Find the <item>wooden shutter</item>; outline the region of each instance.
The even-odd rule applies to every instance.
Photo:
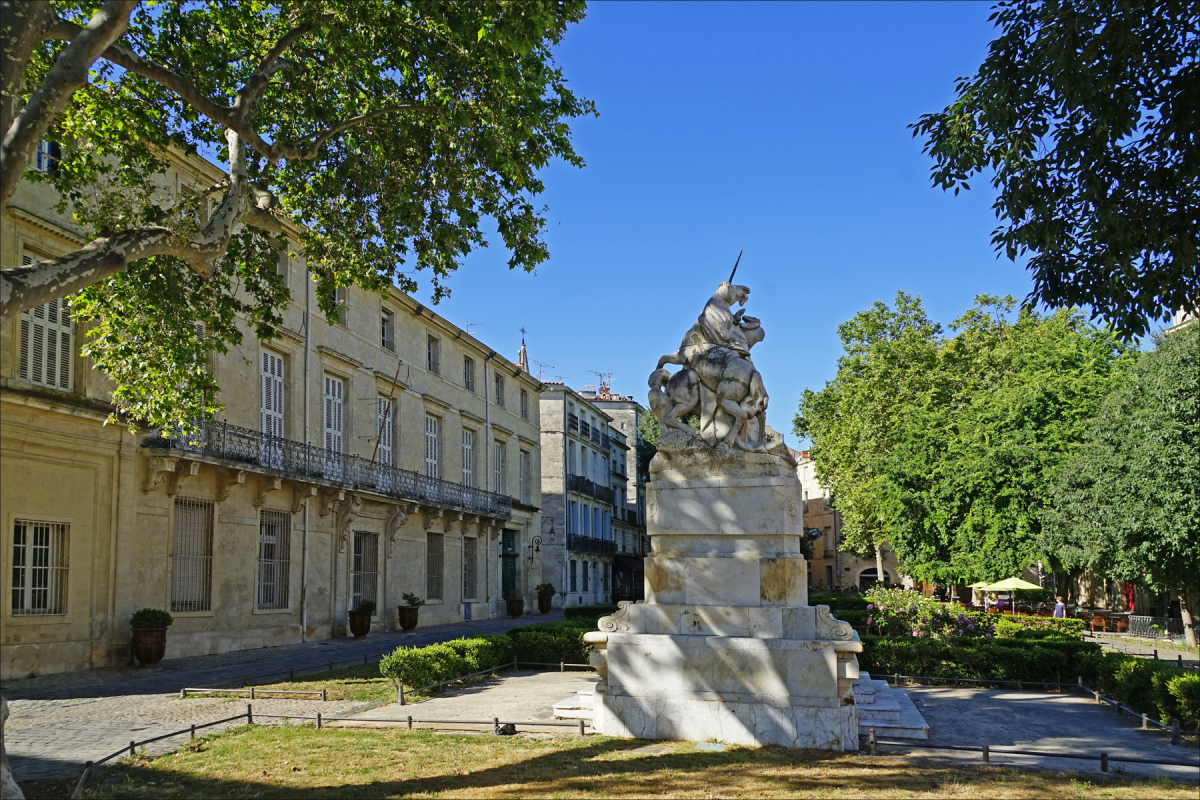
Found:
[[[343,452],[343,419],[344,385],[342,381],[327,375],[324,378],[324,411],[325,449],[340,453]]]
[[[391,401],[386,398],[378,398],[378,410],[376,423],[379,437],[378,448],[378,459],[379,463],[390,466],[393,464],[393,433]]]
[[[261,357],[260,372],[260,420],[262,433],[276,437],[284,437],[283,359],[274,353],[264,350]]]
[[[439,477],[439,418],[427,414],[426,422],[425,453],[426,475],[430,477]]]
[[[22,312],[20,320],[20,349],[18,373],[21,380],[58,389],[71,390],[73,373],[72,344],[72,330],[69,305],[65,299],[57,299]],[[28,254],[22,254],[22,266],[33,264],[33,257]]]

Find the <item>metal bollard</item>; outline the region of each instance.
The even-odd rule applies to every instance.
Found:
[[[1181,736],[1181,726],[1179,718],[1171,718],[1171,746],[1178,746],[1182,743]]]
[[[1177,664],[1178,668],[1182,668],[1183,667],[1183,663],[1182,654],[1177,654]]]
[[[255,689],[254,687],[250,687],[250,700],[254,700],[256,696],[255,693]]]
[[[1019,678],[1016,683],[1017,683],[1017,686],[1018,690],[1022,690],[1023,688],[1022,682]]]
[[[327,689],[322,687],[321,692],[321,698],[322,702],[326,702],[327,700]]]
[[[959,678],[956,676],[954,679],[954,687],[958,688],[959,684]]]
[[[407,725],[409,730],[412,730],[413,726],[413,719],[411,715],[407,715]]]
[[[1077,677],[1077,682],[1078,686],[1082,687],[1084,685],[1082,676],[1078,676],[1080,677]]]
[[[322,728],[322,714],[318,711],[316,718],[316,727],[318,730]]]
[[[186,689],[182,688],[181,687],[180,694],[180,699],[185,699],[186,695]]]
[[[1094,697],[1094,701],[1097,705],[1101,703],[1101,696],[1099,690],[1093,690]]]
[[[195,738],[196,727],[195,724],[192,724],[190,730],[190,738],[193,739]]]
[[[328,669],[328,671],[332,671],[333,669],[333,662],[329,662]]]
[[[129,749],[131,758],[136,756],[136,741],[131,740]]]
[[[873,756],[878,756],[878,748],[876,731],[873,727],[868,730],[868,753]]]
[[[405,705],[405,700],[403,683],[401,682],[399,686],[399,701],[401,705]]]
[[[1100,752],[1100,768],[1101,772],[1107,773],[1109,770],[1109,758],[1107,752]]]
[[[990,763],[990,754],[989,745],[982,745],[982,759],[984,763]]]
[[[893,685],[897,686],[898,688],[899,684],[899,677],[898,673],[895,673],[893,677]]]
[[[1153,651],[1153,657],[1155,661],[1159,660],[1158,657],[1158,651],[1156,647]]]
[[[247,704],[247,713],[246,711],[247,718],[247,724],[253,724],[252,708],[251,704]]]
[[[294,678],[294,668],[289,668],[289,680],[295,679]]]
[[[1141,713],[1141,730],[1149,730],[1148,719],[1148,715],[1145,713]]]
[[[560,672],[565,672],[565,662],[560,662]]]
[[[500,726],[498,717],[493,717],[494,730],[494,734],[499,736],[500,730]]]

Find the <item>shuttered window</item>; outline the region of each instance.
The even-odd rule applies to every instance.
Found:
[[[468,391],[475,392],[474,369],[474,362],[472,358],[468,357],[464,357],[463,374],[464,388]]]
[[[66,299],[57,299],[22,312],[20,319],[20,348],[18,373],[21,380],[63,390],[71,390],[73,374],[72,341],[72,329],[70,309]],[[33,263],[33,257],[23,253],[22,262],[24,266]]]
[[[504,442],[496,441],[494,443],[494,460],[493,458],[494,482],[493,491],[503,494],[507,492],[506,485],[506,446]]]
[[[343,420],[344,416],[344,383],[339,379],[326,375],[324,379],[324,435],[325,449],[339,453],[343,452],[344,440]]]
[[[478,551],[478,538],[470,537],[464,537],[462,541],[463,545],[463,599],[473,599],[477,597]]]
[[[282,438],[284,434],[284,389],[283,358],[264,349],[261,354],[260,373],[260,421],[262,434]]]
[[[569,565],[569,592],[577,592],[577,561],[573,560],[570,560]]]
[[[464,429],[462,439],[462,485],[470,487],[474,487],[474,469],[475,455],[474,446],[475,432],[470,429]]]
[[[352,609],[357,609],[362,601],[377,603],[379,534],[370,532],[354,531],[354,544],[352,578]]]
[[[440,420],[437,416],[427,415],[425,431],[425,459],[426,475],[430,477],[440,477],[439,462],[439,434]]]
[[[520,416],[524,419],[529,419],[529,409],[528,392],[522,389],[520,393]]]
[[[69,524],[17,519],[14,524],[11,599],[11,614],[16,615],[57,615],[66,613],[68,562]]]
[[[287,609],[289,604],[290,550],[291,515],[286,511],[262,510],[260,514],[257,607],[261,609]]]
[[[531,464],[532,460],[530,452],[521,450],[519,460],[519,493],[521,502],[527,504],[531,504]]]
[[[394,328],[394,317],[393,313],[387,310],[383,310],[381,316],[381,346],[390,351],[395,351]]]
[[[211,610],[212,557],[213,553],[213,502],[204,500],[178,497],[174,504],[174,524],[172,554],[171,612],[199,612]]]
[[[377,449],[377,459],[380,464],[393,466],[393,414],[392,401],[387,398],[379,398],[377,402],[377,434],[379,439]]]
[[[503,376],[499,375],[495,375],[494,379],[495,393],[495,404],[503,408],[505,405],[505,380]]]
[[[444,534],[429,532],[427,536],[427,587],[426,591],[427,599],[439,600],[443,598],[444,558]]]

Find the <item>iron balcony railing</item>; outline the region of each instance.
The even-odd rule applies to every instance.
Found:
[[[613,554],[616,550],[616,542],[575,534],[567,534],[567,547],[568,551],[602,554]]]
[[[569,475],[567,481],[567,487],[569,491],[589,496],[601,502],[613,505],[615,500],[615,490],[609,487],[598,486],[592,481],[583,476],[575,475]]]
[[[567,430],[570,432],[578,432],[579,428],[579,421],[578,416],[572,413],[568,413],[567,424]]]
[[[602,440],[602,435],[599,428],[595,427],[592,427],[591,432],[591,439],[593,443],[600,444]]]
[[[584,421],[580,421],[579,426],[579,431],[580,435],[584,438],[590,438],[591,427],[588,423]]]
[[[601,434],[599,439],[602,450],[611,451],[611,444],[610,437],[606,434]]]
[[[189,439],[160,433],[145,440],[143,446],[150,448],[169,448],[260,469],[274,471],[292,479],[320,481],[355,490],[372,492],[412,502],[450,508],[495,518],[509,518],[512,514],[512,498],[507,496],[374,462],[364,458],[321,448],[221,422],[205,423],[199,435]]]

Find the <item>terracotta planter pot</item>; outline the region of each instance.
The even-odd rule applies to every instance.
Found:
[[[164,658],[165,651],[167,627],[159,628],[132,628],[132,653],[139,663],[139,667],[146,668],[155,666]]]
[[[367,636],[370,630],[371,624],[371,614],[367,612],[353,611],[349,611],[349,624],[350,630],[355,638],[361,638]]]
[[[514,597],[507,600],[510,617],[515,618],[519,618],[522,616],[524,608],[524,598],[520,597]]]
[[[403,631],[407,632],[415,629],[418,623],[418,618],[419,606],[398,606],[398,613],[399,623]]]
[[[538,596],[538,608],[540,613],[544,615],[550,613],[552,609],[552,597],[548,597]]]

